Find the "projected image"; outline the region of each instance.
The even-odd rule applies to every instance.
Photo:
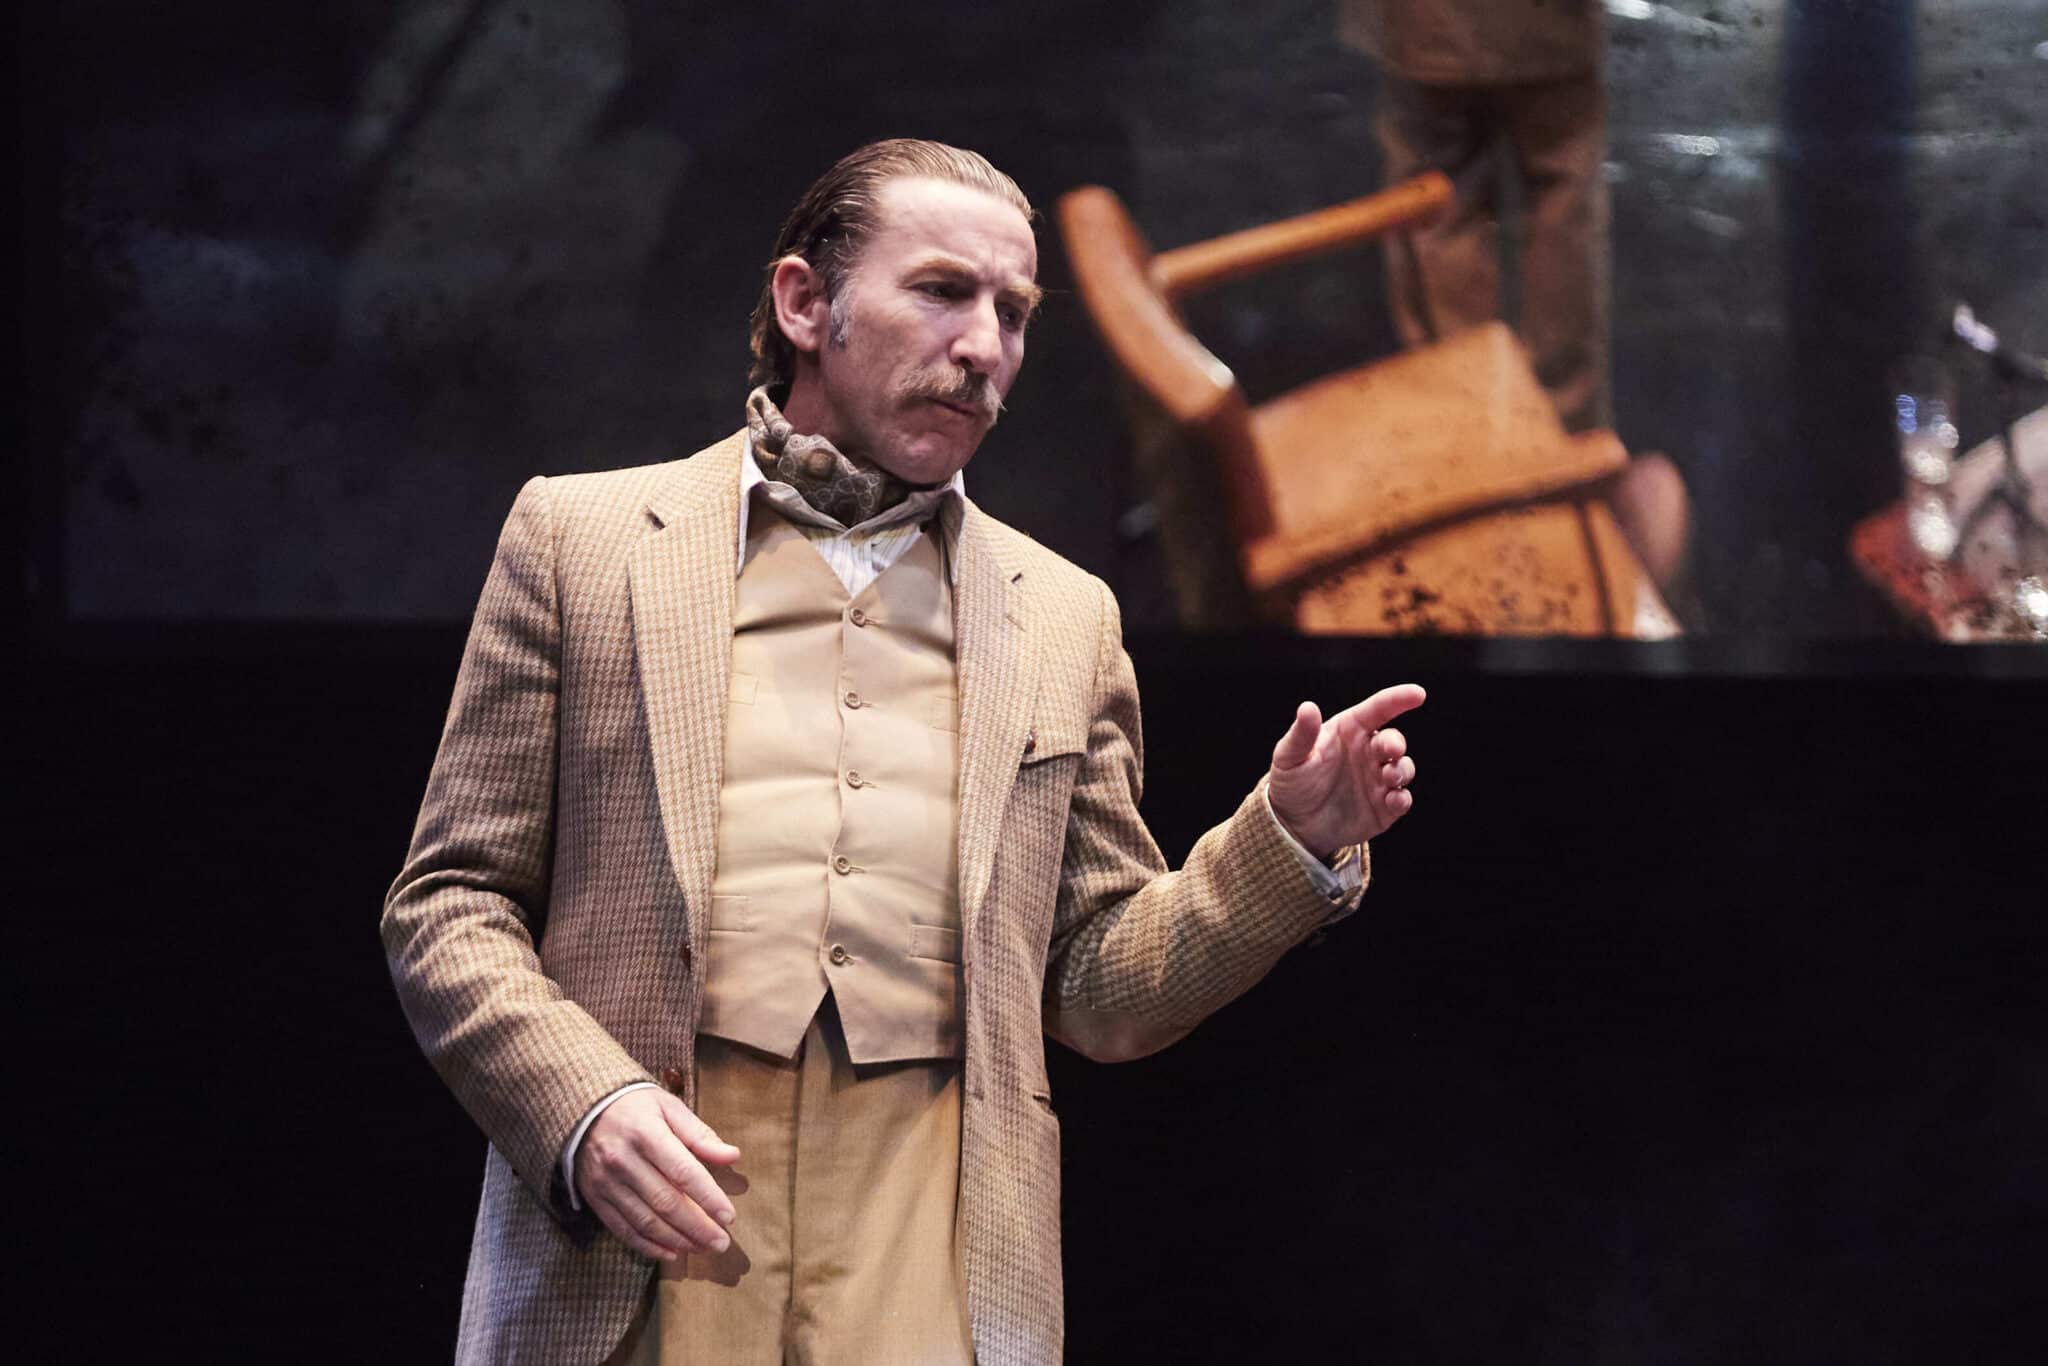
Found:
[[[807,4],[773,27],[726,8],[592,0],[537,6],[409,0],[293,16],[233,7],[199,44],[150,11],[57,10],[44,112],[63,127],[53,171],[63,265],[52,294],[54,472],[42,508],[61,527],[33,568],[37,611],[59,620],[461,621],[470,611],[502,517],[524,478],[681,458],[745,424],[748,319],[780,212],[820,168],[867,139],[908,133],[977,149],[1014,177],[1037,206],[1040,309],[1005,413],[966,473],[968,497],[1110,582],[1132,631],[1675,640],[2039,641],[2048,635],[2048,36],[2022,0],[1923,3],[1337,0],[1247,6],[1207,0],[975,10],[912,2],[878,14]]]
[[[1089,317],[1122,382],[1123,412],[1179,620],[1200,627],[1279,622],[1309,633],[1609,636],[1906,634],[1957,642],[2048,639],[2048,363],[2042,362],[2048,195],[2018,184],[2048,48],[1997,6],[1969,7],[2002,32],[2005,84],[1960,61],[1955,35],[1910,6],[1825,6],[1463,5],[1437,0],[1343,0],[1339,36],[1372,59],[1382,188],[1370,195],[1191,241],[1164,210],[1138,217],[1114,186],[1084,186],[1059,200],[1058,223]],[[1378,264],[1396,346],[1362,364],[1349,346],[1328,346],[1320,373],[1271,375],[1256,347],[1335,278]],[[1979,290],[2010,330],[1997,332],[1954,294]],[[1966,106],[1989,126],[1955,122]]]

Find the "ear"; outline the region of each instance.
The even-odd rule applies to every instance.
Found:
[[[783,334],[798,353],[815,354],[823,347],[829,334],[829,304],[821,275],[801,257],[790,254],[777,262],[771,278],[771,290],[777,322]]]

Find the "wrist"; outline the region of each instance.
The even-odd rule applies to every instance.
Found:
[[[1342,855],[1347,846],[1331,845],[1312,831],[1304,831],[1301,824],[1287,818],[1274,801],[1269,778],[1262,790],[1265,807],[1276,828],[1294,847],[1299,854],[1327,866]]]

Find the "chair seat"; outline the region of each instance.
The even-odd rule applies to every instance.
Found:
[[[1254,591],[1266,592],[1397,539],[1479,513],[1551,497],[1613,475],[1625,466],[1628,454],[1610,431],[1572,437],[1563,431],[1518,342],[1506,326],[1492,322],[1426,348],[1323,378],[1256,407],[1249,418],[1260,471],[1270,501],[1273,530],[1246,548],[1246,572]]]
[[[1302,632],[1316,634],[1436,634],[1664,637],[1677,633],[1677,626],[1639,566],[1607,507],[1596,499],[1554,501],[1493,511],[1395,542],[1377,552],[1354,558],[1307,583],[1291,601],[1292,624]]]

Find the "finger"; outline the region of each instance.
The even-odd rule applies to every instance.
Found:
[[[1272,763],[1276,770],[1298,767],[1309,758],[1324,721],[1319,708],[1313,701],[1304,701],[1298,705],[1294,720],[1274,749]]]
[[[1404,789],[1414,780],[1415,768],[1412,758],[1404,757],[1383,766],[1382,773],[1383,782],[1391,789]]]
[[[662,1113],[671,1130],[699,1159],[721,1165],[728,1165],[740,1159],[740,1148],[722,1140],[706,1122],[673,1096],[665,1096]]]
[[[1340,739],[1346,766],[1361,775],[1373,772],[1377,765],[1385,761],[1377,752],[1375,733],[1350,725],[1339,725],[1333,722],[1328,729]]]
[[[656,1153],[649,1154],[647,1163],[628,1171],[628,1179],[636,1195],[677,1232],[701,1249],[722,1251],[728,1239],[723,1227],[732,1222],[735,1212],[728,1196],[719,1189],[707,1170],[682,1145],[669,1141]]]
[[[1382,689],[1340,714],[1340,719],[1369,731],[1382,729],[1395,718],[1420,706],[1426,699],[1426,693],[1421,686],[1413,684],[1401,684]]]
[[[645,1154],[661,1178],[687,1198],[703,1216],[721,1226],[729,1225],[735,1217],[735,1209],[727,1195],[688,1145],[688,1137],[681,1132],[682,1123],[664,1107],[664,1116],[669,1119],[673,1133],[654,1136]],[[738,1150],[722,1142],[678,1102],[676,1106],[703,1136],[700,1140],[717,1152],[730,1151],[729,1161],[738,1157]]]
[[[685,1182],[669,1174],[680,1160],[708,1182],[708,1175],[682,1145],[664,1131],[651,1136],[637,1136],[632,1144],[608,1153],[590,1185],[594,1194],[624,1204],[630,1197],[632,1226],[644,1235],[671,1242],[679,1240],[694,1250],[723,1250],[726,1237],[721,1227],[694,1201]],[[647,1223],[647,1213],[666,1226],[666,1232]]]
[[[1413,794],[1406,788],[1402,787],[1385,792],[1381,799],[1381,808],[1386,814],[1389,824],[1412,809],[1414,802]]]
[[[603,1195],[593,1195],[587,1202],[605,1226],[622,1242],[643,1256],[662,1261],[674,1260],[688,1250],[687,1244],[630,1192],[608,1190]]]
[[[1372,751],[1381,761],[1390,763],[1400,758],[1406,751],[1405,735],[1397,729],[1387,728],[1374,733],[1372,737]]]

